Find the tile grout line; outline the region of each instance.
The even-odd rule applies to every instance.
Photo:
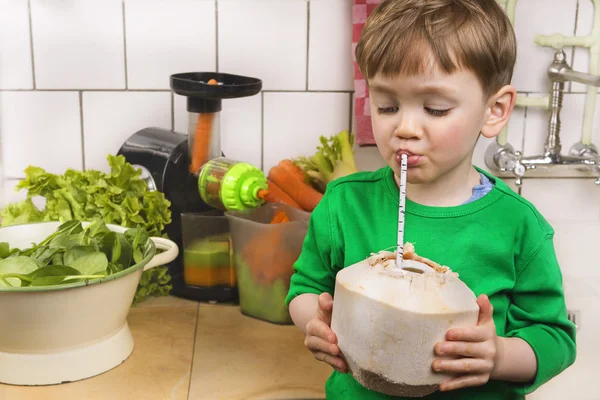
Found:
[[[78,91],[87,92],[89,91],[100,92],[173,92],[168,89],[116,89],[88,88],[84,89],[78,88],[73,88],[71,89],[0,89],[0,92],[26,92],[30,91],[43,92],[71,92]],[[279,90],[273,89],[261,90],[266,93],[346,93],[353,94],[355,90],[295,90],[291,89],[287,90],[285,89]],[[570,94],[585,94],[588,92],[575,92]]]
[[[215,0],[215,58],[216,72],[219,72],[219,33],[218,12],[218,0]]]
[[[578,24],[578,20],[579,10],[580,0],[577,0],[576,4],[575,17],[575,21],[574,25],[573,36],[575,37],[577,33]],[[571,49],[571,66],[573,66],[575,60],[574,60],[576,48],[576,46],[572,46]],[[569,84],[568,92],[570,93],[572,89],[573,85],[573,81],[570,81]]]
[[[309,58],[310,50],[310,1],[307,1],[307,35],[306,40],[307,38],[306,53],[306,91],[310,90],[309,89],[309,62],[310,56]]]
[[[35,63],[33,39],[32,16],[31,11],[31,0],[28,0],[28,12],[29,26],[30,52],[31,56],[32,78],[33,88],[35,91],[36,87]]]
[[[187,395],[187,399],[189,399],[190,394],[192,377],[193,371],[194,359],[197,335],[198,326],[198,322],[200,309],[200,304],[198,301],[197,306],[195,322],[193,343],[192,352],[192,358],[190,366],[188,386]]]
[[[123,29],[124,61],[125,83],[125,90],[128,90],[128,66],[127,51],[126,30],[125,1],[124,3],[124,0],[122,2],[122,19]]]
[[[85,138],[84,131],[83,110],[83,98],[82,100],[83,92],[79,90],[79,97],[80,119],[80,125],[81,145],[82,163],[82,167],[84,171],[86,170],[85,149]]]
[[[529,107],[525,107],[524,112],[524,123],[522,129],[521,151],[524,155],[525,138],[526,132],[527,119],[528,111]],[[527,94],[526,97],[529,97]]]
[[[261,145],[261,152],[260,165],[260,169],[264,171],[264,155],[265,151],[264,146],[264,123],[265,117],[264,96],[264,91],[261,91]]]
[[[95,89],[91,88],[87,89],[74,88],[70,89],[0,89],[0,92],[80,92],[78,91],[85,92],[171,92],[171,90],[165,89],[99,89],[101,88]]]

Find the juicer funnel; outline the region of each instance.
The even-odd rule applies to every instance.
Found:
[[[188,141],[189,171],[197,177],[203,165],[208,161],[221,155],[220,120],[220,113],[222,109],[222,99],[245,97],[257,94],[262,89],[262,83],[260,79],[224,73],[206,72],[190,72],[170,75],[170,84],[172,91],[177,94],[187,97],[188,124],[187,129]]]

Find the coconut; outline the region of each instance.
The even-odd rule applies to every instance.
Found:
[[[383,251],[372,255],[368,259],[342,269],[336,276],[331,328],[337,336],[339,348],[348,365],[351,374],[359,383],[369,389],[393,396],[422,397],[438,390],[439,384],[453,376],[433,371],[432,364],[435,358],[443,358],[433,353],[436,342],[444,341],[446,332],[451,328],[476,326],[479,310],[475,295],[459,277],[457,273],[428,259],[417,256],[411,243],[404,245],[402,269],[396,267],[396,252]]]

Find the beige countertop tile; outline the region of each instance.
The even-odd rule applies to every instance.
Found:
[[[163,297],[149,300],[130,310],[128,320],[134,339],[135,347],[131,356],[121,365],[100,375],[84,380],[71,383],[51,386],[27,387],[0,385],[0,399],[13,400],[129,400],[143,399],[148,400],[179,400],[187,399],[189,385],[195,327],[198,307],[197,303],[171,297]]]
[[[331,367],[314,359],[312,355],[304,346],[304,335],[294,326],[281,326],[254,319],[241,314],[239,307],[224,305],[210,305],[200,304],[189,399],[194,400],[217,399],[226,400],[285,399],[324,399],[324,383],[332,371]]]
[[[123,364],[101,375],[77,382],[53,386],[31,387],[0,385],[0,400],[185,400],[207,400],[324,399],[324,384],[331,371],[329,366],[315,360],[303,344],[303,335],[293,326],[280,326],[242,315],[238,306],[204,304],[175,297],[150,298],[129,311],[128,320],[135,342],[134,352]]]

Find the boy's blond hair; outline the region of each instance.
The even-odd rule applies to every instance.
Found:
[[[482,86],[485,95],[490,96],[511,82],[516,56],[516,41],[513,28],[505,13],[496,0],[383,0],[373,11],[367,20],[356,49],[356,59],[362,73],[368,81],[378,74],[388,77],[419,74],[425,72],[432,64],[428,55],[432,56],[440,70],[450,75],[459,68],[470,70],[476,75]]]

